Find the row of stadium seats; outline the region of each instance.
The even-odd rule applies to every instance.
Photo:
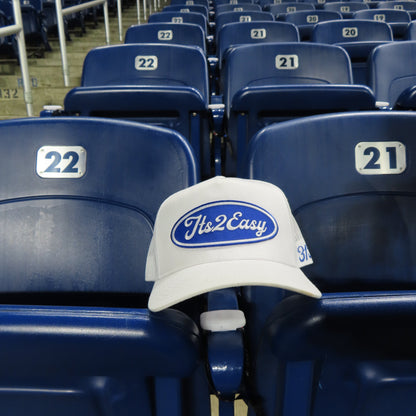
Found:
[[[134,122],[90,117],[55,117],[14,120],[0,122],[1,274],[0,337],[1,341],[0,408],[4,414],[41,416],[64,415],[210,415],[209,393],[220,396],[220,415],[234,414],[231,405],[236,393],[249,404],[249,415],[341,415],[413,415],[416,409],[414,389],[416,339],[413,334],[416,295],[414,254],[416,249],[415,192],[415,143],[416,115],[411,112],[346,112],[303,118],[269,125],[253,138],[241,176],[251,181],[218,177],[198,184],[198,163],[187,141],[175,131]],[[219,223],[221,208],[210,212],[205,205],[222,206],[230,202],[251,205],[246,214],[265,206],[276,217],[278,228],[265,239],[217,246],[191,246],[191,250],[170,243],[174,258],[163,257],[170,235],[181,241],[174,230],[160,228],[165,220],[192,227],[199,236],[211,238],[199,221]],[[288,206],[280,211],[277,192],[269,186],[259,194],[257,180],[278,186],[285,194],[308,247],[297,240],[297,260],[312,283],[323,293],[322,298],[295,282],[293,260],[284,260],[285,248],[293,238],[286,220]],[[154,301],[160,283],[145,282],[145,265],[156,257],[160,263],[146,269],[161,274],[174,271],[189,269],[188,282],[170,286],[168,299],[160,298],[147,309],[149,292]],[[276,256],[281,271],[266,285],[265,259]],[[241,274],[236,274],[224,261],[231,254],[237,257]],[[160,239],[148,253],[152,234]],[[210,254],[208,276],[202,264]],[[196,296],[190,295],[188,286],[200,288]],[[260,231],[272,233],[272,222]],[[242,278],[246,273],[253,276],[248,282]],[[196,184],[187,193],[177,192]]]
[[[416,74],[412,61],[415,55],[416,41],[394,42],[379,46],[373,51],[369,70],[370,78],[370,87],[353,83],[350,59],[345,51],[339,46],[309,43],[266,43],[234,47],[227,54],[221,73],[226,137],[223,143],[222,172],[230,176],[238,173],[251,137],[264,126],[274,122],[301,116],[338,111],[371,110],[381,106],[385,108],[399,107],[403,109],[414,108],[414,85]],[[133,119],[139,121],[153,123],[175,129],[188,139],[201,163],[203,177],[210,177],[214,168],[218,173],[219,165],[213,166],[213,158],[218,162],[219,138],[211,135],[222,132],[221,114],[214,114],[220,127],[215,127],[208,109],[222,96],[211,96],[209,92],[207,59],[202,50],[196,47],[150,43],[132,44],[98,48],[90,51],[85,59],[81,86],[73,89],[67,94],[64,104],[65,112],[70,115],[99,116]],[[155,33],[172,33],[177,29],[171,26],[161,29],[157,27],[150,27]],[[150,23],[135,29],[138,33]]]

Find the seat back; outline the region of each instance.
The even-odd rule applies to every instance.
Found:
[[[176,5],[179,4],[179,5],[183,4],[190,5],[195,5],[197,4],[202,5],[208,8],[209,7],[209,3],[208,0],[173,0],[169,3],[172,5]]]
[[[369,85],[368,74],[368,58],[372,50],[376,47],[382,44],[393,41],[393,35],[390,27],[386,22],[352,19],[344,19],[340,20],[318,23],[312,32],[311,41],[321,43],[335,44],[344,48],[348,53],[351,60],[353,73],[354,83]]]
[[[162,11],[169,11],[190,12],[194,12],[203,14],[206,18],[208,21],[209,15],[208,9],[206,6],[202,5],[196,5],[198,4],[190,5],[182,4],[179,4],[175,5],[169,5],[164,7]]]
[[[315,10],[315,6],[311,3],[291,2],[283,3],[271,4],[267,9],[275,16],[276,20],[284,20],[285,15],[288,13],[292,13],[297,11],[301,11],[308,10],[308,11]]]
[[[296,27],[292,24],[284,22],[264,21],[262,22],[245,22],[231,23],[224,26],[219,32],[217,38],[217,52],[221,68],[226,51],[230,48],[236,45],[271,42],[299,42],[299,35]]]
[[[221,13],[217,15],[215,20],[216,22],[216,33],[218,33],[224,25],[231,23],[240,22],[263,21],[272,21],[275,19],[271,13],[260,11],[247,11],[235,12],[234,11]]]
[[[168,12],[159,12],[151,14],[148,19],[148,23],[170,22],[173,23],[190,23],[199,25],[204,30],[205,36],[207,33],[207,20],[205,16],[200,13],[190,12],[173,12],[166,11]]]
[[[317,23],[325,21],[342,19],[342,13],[335,11],[323,10],[319,10],[311,11],[306,10],[302,11],[298,11],[293,13],[286,14],[285,21],[295,24],[298,28],[300,33],[301,40],[309,40],[311,36],[312,31],[314,27]]]
[[[411,134],[416,127],[416,116],[412,113],[392,112],[350,113],[311,117],[269,126],[252,139],[246,173],[248,177],[273,183],[284,191],[310,251],[299,251],[300,256],[312,255],[314,263],[302,269],[322,292],[347,292],[327,294],[319,301],[290,297],[276,307],[283,294],[266,292],[256,288],[247,294],[252,306],[253,328],[264,328],[263,338],[255,330],[251,341],[257,346],[257,384],[266,415],[312,414],[321,416],[328,415],[335,409],[338,415],[346,416],[358,412],[363,415],[387,415],[399,409],[408,416],[414,411],[416,404],[412,397],[402,403],[409,389],[414,388],[414,361],[413,338],[407,338],[415,314],[411,304],[415,301],[416,269],[413,253],[416,248],[416,230],[414,218],[416,210],[416,171],[412,162],[416,154],[416,146]]]
[[[416,284],[416,265],[411,254],[416,246],[416,228],[412,219],[416,201],[414,186],[416,179],[416,171],[411,163],[416,147],[410,133],[416,124],[416,115],[397,112],[363,112],[311,117],[274,125],[265,129],[252,139],[247,174],[252,178],[269,181],[281,187],[287,197],[314,259],[314,264],[306,267],[305,272],[323,292],[338,289],[356,290],[370,287],[381,290],[393,287],[414,288]],[[326,163],[319,163],[324,156]]]
[[[87,55],[84,61],[81,86],[92,86],[133,85],[191,87],[198,91],[205,101],[208,97],[208,83],[205,57],[200,49],[186,46],[153,44],[126,44],[93,49]]]
[[[416,40],[416,25],[413,21],[409,23],[406,34],[406,39],[409,40]]]
[[[244,11],[261,11],[262,9],[260,5],[258,4],[247,3],[243,3],[241,4],[222,4],[217,6],[216,9],[216,13],[219,14],[224,12],[235,11],[239,12]]]
[[[399,96],[407,89],[416,84],[416,55],[416,41],[403,41],[379,46],[375,49],[370,57],[369,85],[374,91],[377,101],[385,103],[382,106],[391,107],[393,108]]]
[[[178,133],[160,128],[115,120],[56,117],[10,121],[1,123],[1,144],[5,149],[0,194],[2,203],[1,228],[3,232],[1,272],[8,279],[1,279],[0,293],[132,293],[147,293],[150,287],[143,279],[147,248],[152,232],[152,224],[160,204],[170,194],[197,181],[196,166],[189,145]],[[18,175],[12,173],[11,164],[20,166]],[[175,177],[169,177],[170,169],[175,169]]]
[[[391,9],[385,8],[387,9],[376,8],[378,9],[361,10],[354,13],[353,16],[354,19],[364,19],[382,21],[387,23],[391,26],[393,33],[394,39],[401,39],[405,36],[408,24],[412,20],[408,11],[402,10]]]
[[[348,84],[352,83],[352,77],[349,59],[344,50],[336,46],[311,44],[291,42],[292,43],[270,43],[240,46],[231,50],[227,57],[225,89],[224,100],[229,112],[233,106],[232,102],[237,93],[245,88],[264,86],[269,87],[278,85],[299,84]],[[244,67],[244,72],[240,69]]]
[[[125,37],[125,43],[150,43],[173,44],[196,46],[200,47],[205,53],[206,49],[205,35],[202,28],[198,25],[186,23],[179,24],[177,23],[149,23],[145,25],[137,25],[131,26],[127,29]]]
[[[324,4],[324,9],[329,10],[336,11],[341,13],[344,19],[347,18],[351,18],[354,12],[361,10],[369,9],[369,6],[365,2],[361,1],[342,1],[338,2],[329,2]]]

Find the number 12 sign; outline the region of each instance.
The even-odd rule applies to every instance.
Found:
[[[358,173],[365,175],[401,174],[406,168],[406,149],[403,143],[395,141],[391,141],[387,142],[361,142],[356,145],[355,150],[355,166]]]

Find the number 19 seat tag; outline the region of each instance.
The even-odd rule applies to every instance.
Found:
[[[80,146],[43,146],[37,151],[36,172],[41,178],[81,178],[86,173],[86,150]]]
[[[387,141],[385,142],[360,142],[355,147],[355,167],[358,172],[363,175],[376,175],[399,174],[405,171],[406,167],[406,148],[403,143],[395,141]]]

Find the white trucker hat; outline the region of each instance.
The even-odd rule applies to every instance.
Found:
[[[252,285],[259,286],[271,286],[294,291],[309,296],[317,298],[321,297],[321,293],[309,280],[299,268],[312,263],[312,259],[284,194],[279,188],[269,183],[261,181],[218,176],[173,194],[162,203],[156,218],[154,232],[147,257],[146,270],[146,280],[154,282],[148,305],[149,309],[156,312],[193,297],[210,291],[231,287]]]

